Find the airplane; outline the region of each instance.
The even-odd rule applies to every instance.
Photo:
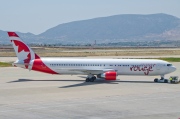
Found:
[[[14,32],[8,32],[9,37],[18,59],[12,64],[13,66],[41,72],[52,74],[67,75],[87,75],[85,82],[93,82],[98,78],[104,79],[109,81],[113,81],[116,80],[118,75],[131,75],[150,76],[154,76],[158,75],[161,76],[161,80],[166,81],[164,77],[167,74],[175,71],[176,69],[177,68],[170,63],[162,60],[150,59],[77,59],[71,58],[73,59],[61,58],[42,58],[35,53],[34,52],[28,45],[24,43],[18,35]],[[157,82],[158,79],[154,79],[154,82]]]

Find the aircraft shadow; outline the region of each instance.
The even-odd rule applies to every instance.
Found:
[[[153,81],[122,81],[122,80],[118,81],[117,82],[121,82],[121,83],[154,83]],[[115,81],[116,82],[116,81]]]
[[[64,88],[77,87],[81,86],[94,85],[105,83],[110,84],[117,84],[119,83],[112,81],[114,82],[110,81],[107,81],[101,80],[93,82],[86,82],[82,80],[40,80],[26,79],[19,79],[17,80],[8,82],[6,83],[10,83],[25,82],[32,82],[30,81],[37,82],[44,82],[51,81],[66,82],[72,82],[70,81],[83,82],[81,83],[75,84],[66,86],[58,87],[60,88]]]
[[[60,88],[70,88],[75,87],[86,86],[91,85],[106,84],[112,84],[127,83],[155,83],[152,81],[126,81],[122,80],[112,81],[101,80],[97,80],[93,82],[85,82],[82,80],[40,80],[26,79],[18,79],[18,80],[7,82],[8,83],[24,82],[32,82],[30,81],[37,82],[45,82],[49,81],[53,82],[51,81],[64,82],[69,82],[73,81],[78,82],[82,82],[80,83],[71,85],[59,87]]]
[[[111,81],[99,80],[101,81],[89,82],[85,82],[78,84],[73,84],[73,85],[58,87],[61,88],[66,88],[75,87],[84,86],[91,85],[104,84],[113,84],[126,83],[155,83],[152,81]],[[157,82],[156,84],[158,84]]]
[[[40,80],[26,79],[18,79],[18,80],[7,82],[8,83],[22,82],[27,82],[34,81],[37,82],[35,81],[40,82],[43,81],[41,82],[52,81],[78,81],[82,82],[82,80]]]
[[[58,87],[61,88],[65,88],[76,87],[85,86],[92,85],[105,84],[118,84],[118,82],[111,81],[107,81],[101,80],[99,81],[89,82],[85,82],[77,84],[70,85],[66,86]]]

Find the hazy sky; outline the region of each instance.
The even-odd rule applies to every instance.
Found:
[[[42,33],[48,29],[60,24],[78,20],[81,20],[93,18],[121,14],[145,14],[164,13],[168,14],[173,15],[180,18],[180,0],[0,0],[0,30],[15,31],[26,32],[30,32],[36,34]]]

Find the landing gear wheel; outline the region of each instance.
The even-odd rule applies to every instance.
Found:
[[[168,83],[168,80],[166,79],[165,78],[164,83]]]
[[[96,81],[96,77],[94,76],[90,78],[86,78],[86,82],[94,82],[95,79]]]
[[[154,82],[158,82],[158,81],[157,77],[155,80],[154,78]]]
[[[88,78],[86,78],[86,82],[89,82],[91,80]]]
[[[91,74],[89,74],[86,79],[86,82],[94,82],[96,80],[96,76],[95,76]]]
[[[97,79],[96,78],[94,75],[92,78],[93,82]]]
[[[93,77],[89,79],[91,81],[89,82],[94,82],[94,81]]]
[[[96,77],[94,76],[89,79],[91,81],[89,82],[94,82],[95,79],[96,81]]]

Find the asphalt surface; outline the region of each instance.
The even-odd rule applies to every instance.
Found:
[[[84,82],[85,76],[56,75],[52,75],[31,71],[19,68],[12,67],[8,68],[0,68],[0,119],[69,119],[153,119],[180,119],[180,84],[153,83],[155,77],[137,76],[118,76],[118,80],[110,82],[108,81],[99,80],[92,83],[88,82]],[[172,63],[177,67],[177,71],[173,73],[166,75],[166,79],[167,78],[172,75],[175,76],[180,74],[180,63]]]

